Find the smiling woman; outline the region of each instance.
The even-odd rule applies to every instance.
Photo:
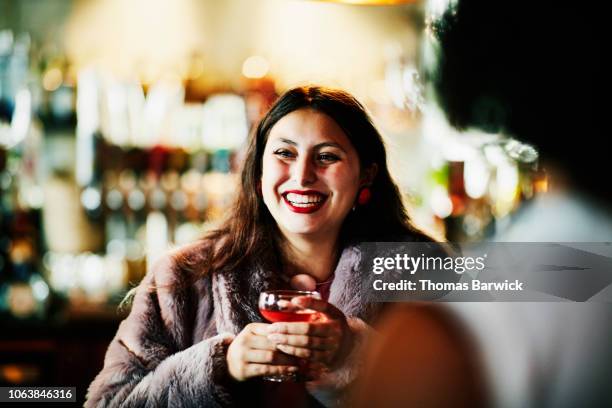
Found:
[[[358,188],[370,183],[372,171],[361,176],[360,162],[358,155],[345,134],[332,118],[323,113],[310,109],[300,109],[290,113],[278,121],[271,131],[263,156],[262,192],[265,204],[285,237],[296,234],[303,235],[334,243],[344,220],[354,204]]]
[[[360,103],[344,91],[310,87],[292,89],[280,97],[260,123],[250,142],[237,199],[224,225],[196,243],[173,252],[154,265],[136,291],[132,311],[119,330],[106,355],[104,368],[90,387],[86,406],[145,405],[220,406],[281,404],[291,406],[316,406],[341,401],[349,384],[356,378],[362,357],[362,345],[372,323],[380,313],[381,306],[367,303],[360,282],[361,243],[367,241],[428,241],[432,240],[411,226],[397,188],[389,175],[383,141]],[[318,318],[307,322],[264,323],[258,309],[259,294],[265,290],[318,290],[323,298],[296,298],[296,305],[317,312]],[[267,384],[261,378],[300,372],[307,382]]]

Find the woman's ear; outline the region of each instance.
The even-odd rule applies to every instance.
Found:
[[[360,182],[360,187],[372,185],[378,171],[378,166],[375,162],[369,166],[362,172],[362,176]]]

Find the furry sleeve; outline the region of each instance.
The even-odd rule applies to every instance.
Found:
[[[137,288],[130,314],[121,324],[107,351],[103,368],[89,387],[85,407],[152,407],[161,406],[184,407],[210,407],[231,405],[230,390],[232,383],[227,372],[225,356],[227,347],[233,336],[229,334],[221,334],[193,343],[191,326],[194,320],[196,296],[192,289],[177,289],[181,285],[175,285],[182,277],[175,258],[169,255],[154,266]]]

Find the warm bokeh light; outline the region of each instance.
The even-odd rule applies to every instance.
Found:
[[[190,80],[195,80],[199,78],[203,75],[204,71],[204,66],[205,62],[203,57],[199,56],[195,56],[187,65],[187,70],[183,74],[183,76]]]
[[[383,8],[375,9],[345,6],[320,2],[267,0],[258,3],[257,16],[253,21],[252,40],[254,54],[265,55],[274,69],[275,78],[280,89],[315,81],[320,84],[344,88],[359,96],[364,97],[370,92],[369,85],[373,79],[384,78],[386,57],[385,52],[390,44],[398,45],[405,58],[410,59],[416,58],[418,35],[413,26],[404,24],[408,15],[399,10],[393,14],[393,8]]]
[[[542,172],[540,172],[536,174],[534,181],[534,193],[537,194],[545,193],[547,192],[549,187],[548,178],[546,174]]]
[[[268,73],[270,66],[268,60],[261,56],[251,56],[245,60],[242,67],[242,71],[243,75],[247,78],[256,79],[263,78]]]
[[[407,23],[414,18],[415,9],[400,7],[366,8],[316,1],[259,0],[255,2],[250,1],[178,0],[173,2],[136,0],[75,1],[65,29],[65,44],[68,58],[77,70],[93,66],[126,80],[134,80],[149,85],[166,76],[179,76],[184,80],[198,80],[205,88],[239,87],[241,77],[260,78],[264,70],[262,61],[251,61],[243,67],[246,58],[251,55],[264,56],[273,70],[278,90],[314,81],[323,85],[342,87],[362,97],[368,96],[370,81],[383,79],[385,74],[385,51],[390,43],[400,47],[400,53],[408,60],[416,59],[419,39],[418,28]]]
[[[152,83],[161,76],[169,73],[178,74],[183,66],[190,61],[192,55],[202,48],[204,36],[201,29],[203,23],[200,18],[198,1],[190,0],[175,0],[171,2],[160,0],[110,0],[106,1],[76,1],[66,28],[66,47],[71,60],[80,68],[94,64],[123,77],[137,77],[146,83]]]
[[[42,81],[43,87],[46,91],[53,91],[57,89],[62,83],[63,76],[61,70],[58,68],[51,68],[44,73]]]

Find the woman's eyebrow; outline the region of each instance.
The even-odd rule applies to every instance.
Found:
[[[279,138],[279,141],[295,146],[299,145],[296,142],[289,139],[281,138]]]
[[[344,150],[338,143],[334,142],[323,142],[314,146],[315,149],[319,149],[325,147],[332,147],[337,148],[345,152],[345,148]],[[292,145],[297,147],[298,143],[290,139],[282,138],[277,139],[281,142]]]
[[[320,143],[314,146],[317,149],[324,147],[332,147],[337,148],[343,151],[345,151],[338,143],[332,142],[322,142],[324,143]]]

